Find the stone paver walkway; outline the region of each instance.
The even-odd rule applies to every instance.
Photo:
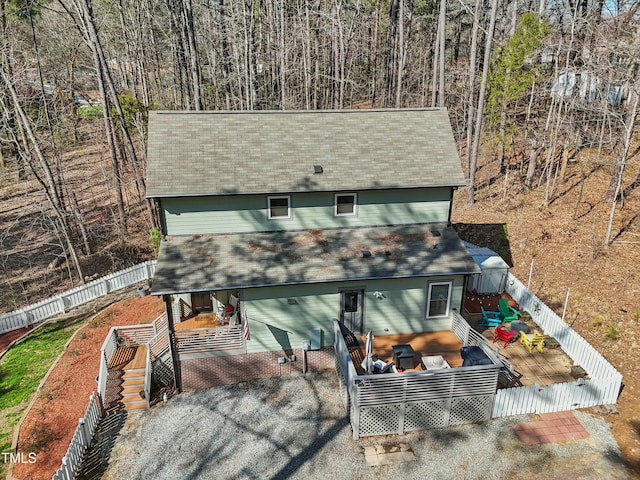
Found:
[[[392,445],[394,446],[386,445],[367,446],[364,450],[365,459],[368,466],[376,466],[396,464],[416,460],[414,453],[408,445],[404,444]]]
[[[540,420],[515,425],[514,429],[517,436],[522,443],[531,445],[574,440],[580,440],[589,437],[589,434],[571,411],[540,414]]]

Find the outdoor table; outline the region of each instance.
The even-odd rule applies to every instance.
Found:
[[[436,356],[422,356],[421,359],[424,366],[427,370],[434,370],[450,368],[449,363],[445,360],[443,356],[438,355]]]

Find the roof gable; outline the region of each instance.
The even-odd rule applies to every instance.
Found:
[[[451,186],[464,186],[464,179],[447,111],[434,109],[379,110],[194,112],[162,111],[151,112],[149,118],[147,197],[281,193]],[[322,166],[322,173],[314,173],[314,166]]]

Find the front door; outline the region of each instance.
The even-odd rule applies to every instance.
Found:
[[[340,319],[350,331],[357,335],[364,335],[364,315],[363,311],[364,303],[364,289],[352,289],[350,290],[345,290],[341,292],[340,312]]]
[[[209,312],[213,311],[213,306],[210,292],[195,292],[191,294],[192,308],[194,312]]]

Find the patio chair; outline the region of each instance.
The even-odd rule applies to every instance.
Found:
[[[227,323],[231,325],[235,325],[237,320],[237,316],[238,298],[230,294],[229,302],[225,308],[223,315],[223,324]]]
[[[498,309],[499,308],[500,317],[503,323],[511,322],[517,320],[520,315],[520,312],[514,308],[509,306],[507,298],[503,297],[499,299]]]
[[[526,334],[520,330],[520,342],[525,345],[529,352],[532,353],[534,346],[541,354],[545,345],[544,335],[540,334],[536,329],[532,334]]]
[[[519,331],[517,330],[507,330],[504,326],[500,324],[500,325],[496,326],[494,331],[494,335],[493,342],[494,343],[499,340],[504,342],[503,348],[506,348],[507,344],[516,337]]]
[[[485,327],[495,327],[501,324],[500,313],[491,311],[485,311],[481,305],[481,312],[482,316],[480,320],[480,326]]]

